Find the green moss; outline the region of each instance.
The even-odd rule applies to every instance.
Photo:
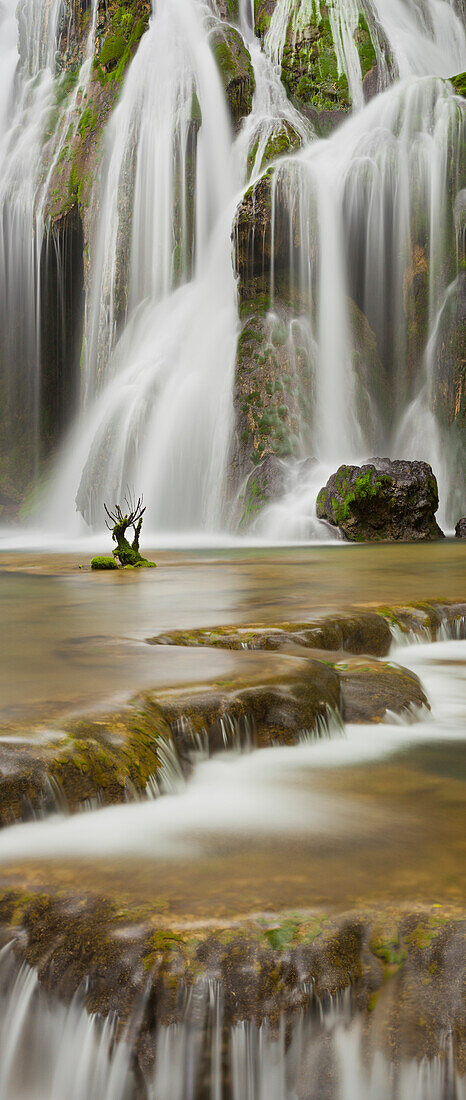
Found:
[[[301,140],[299,135],[288,122],[283,122],[272,134],[269,138],[265,147],[261,162],[258,166],[259,173],[270,162],[275,160],[282,156],[287,155],[300,147]],[[259,146],[259,138],[253,144],[248,153],[248,172],[251,172],[255,163]]]
[[[456,93],[466,99],[466,71],[451,78],[451,82],[454,88]]]
[[[327,6],[322,2],[320,9],[320,20],[314,12],[309,25],[312,33],[309,38],[301,40],[295,45],[290,41],[284,48],[282,65],[282,81],[290,96],[320,110],[349,109],[350,102],[347,78],[338,72],[338,65],[331,30]]]
[[[447,922],[445,918],[437,917],[429,917],[428,920],[420,921],[414,930],[405,936],[406,943],[419,949],[423,950],[431,946],[433,942],[438,936]]]
[[[389,934],[385,936],[381,935],[375,936],[371,943],[371,948],[374,955],[380,959],[386,966],[399,968],[408,956],[408,951],[399,941],[398,931],[392,935]]]
[[[282,950],[296,941],[298,929],[298,923],[290,919],[286,919],[277,927],[267,930],[264,935],[265,939],[274,950]]]
[[[358,51],[361,66],[362,78],[373,68],[376,63],[376,55],[367,23],[363,14],[360,13],[358,27],[355,34],[355,39]]]
[[[94,61],[94,68],[97,78],[101,84],[111,82],[120,83],[127,66],[136,49],[141,38],[147,29],[150,15],[146,12],[134,23],[134,14],[120,7],[113,15],[111,32],[106,36],[99,54]]]
[[[92,111],[91,107],[89,105],[84,111],[79,122],[78,129],[82,140],[84,141],[90,132],[96,128],[98,120],[96,113]]]
[[[99,62],[102,67],[107,68],[113,67],[123,56],[125,52],[127,43],[124,34],[111,34],[106,37],[99,56]]]
[[[114,557],[106,556],[95,556],[91,561],[91,570],[113,570],[118,569],[118,564]]]
[[[211,36],[211,47],[225,91],[233,120],[237,122],[244,116],[250,113],[252,105],[252,97],[255,87],[255,80],[250,57],[239,31],[227,25],[220,29],[216,27]]]
[[[339,526],[343,525],[348,518],[352,504],[375,498],[379,495],[387,483],[392,483],[389,475],[382,475],[378,476],[372,471],[359,475],[351,487],[348,478],[349,471],[348,467],[341,467],[337,473],[335,480],[335,485],[340,496],[344,496],[344,500],[340,503],[336,497],[332,497],[332,505],[335,523]]]

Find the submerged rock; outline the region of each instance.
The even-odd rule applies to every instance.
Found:
[[[349,541],[420,541],[436,539],[444,537],[435,519],[439,501],[437,481],[429,464],[422,462],[374,458],[371,462],[360,467],[342,465],[329,479],[326,486],[321,489],[317,499],[316,510],[318,517],[339,528]]]
[[[344,721],[355,723],[369,723],[381,721],[389,714],[395,714],[406,718],[423,708],[431,709],[418,677],[412,672],[404,668],[386,664],[379,664],[374,663],[362,665],[350,661],[346,669],[340,668],[342,704],[342,712]]]
[[[247,480],[242,497],[243,511],[239,528],[244,529],[250,526],[263,508],[268,504],[280,498],[284,494],[287,477],[287,469],[285,464],[273,454],[268,454],[263,461],[252,471]]]

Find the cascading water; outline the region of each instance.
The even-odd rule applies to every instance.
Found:
[[[308,301],[308,323],[313,333],[315,388],[316,396],[310,446],[313,454],[329,470],[341,461],[362,460],[377,449],[429,461],[437,472],[443,506],[440,520],[450,524],[449,496],[461,498],[464,487],[455,483],[456,463],[441,440],[439,427],[430,409],[431,363],[428,350],[415,346],[411,331],[416,323],[416,305],[412,299],[412,285],[419,273],[423,279],[423,322],[434,343],[437,320],[456,270],[454,200],[462,185],[464,130],[464,112],[444,81],[428,78],[406,81],[378,97],[328,141],[315,143],[276,170],[272,186],[272,209],[277,225],[288,217],[283,248],[290,251],[289,285],[298,302]],[[326,468],[311,471],[307,487],[301,480],[289,499],[289,515],[284,515],[283,506],[272,508],[262,521],[264,530],[273,537],[282,529],[299,536]],[[364,350],[358,346],[359,326],[354,324],[355,306],[367,319],[378,344],[381,366],[375,379],[365,373]],[[274,293],[272,269],[270,291]]]
[[[58,299],[54,305],[56,312],[54,323],[58,341],[63,340],[65,306],[63,292],[69,258],[60,249],[46,224],[45,208],[48,186],[61,151],[70,135],[71,114],[79,98],[84,96],[91,70],[97,3],[93,0],[88,38],[83,65],[68,106],[62,107],[64,79],[57,78],[56,62],[59,37],[66,36],[70,16],[63,0],[53,0],[46,4],[25,0],[18,5],[6,0],[0,8],[0,56],[2,112],[0,116],[0,369],[2,404],[0,451],[6,456],[9,482],[17,489],[16,481],[21,474],[26,483],[38,475],[41,452],[41,401],[44,315],[46,311],[48,251],[52,249],[58,272]],[[50,122],[55,114],[62,124]],[[54,125],[58,127],[59,141],[54,132]],[[70,350],[63,346],[62,355]],[[79,301],[73,307],[79,312]]]
[[[459,0],[333,0],[325,5],[339,73],[346,78],[354,112],[327,142],[315,138],[312,122],[287,98],[280,74],[285,44],[306,39],[308,20],[324,14],[317,0],[278,0],[262,43],[254,37],[252,0],[239,3],[238,26],[250,53],[255,81],[252,109],[234,135],[210,41],[222,26],[214,0],[159,0],[107,127],[102,167],[96,176],[87,214],[88,255],[80,417],[57,463],[45,512],[49,526],[71,531],[76,523],[75,502],[87,522],[100,524],[103,500],[120,497],[129,483],[145,494],[153,529],[160,533],[203,530],[211,533],[234,527],[236,513],[225,506],[234,420],[232,395],[239,320],[229,236],[242,188],[259,179],[280,137],[290,149],[302,147],[276,167],[272,181],[272,259],[265,280],[275,306],[280,302],[276,282],[280,219],[288,217],[287,258],[280,257],[280,277],[300,301],[288,334],[290,359],[307,358],[307,410],[286,460],[288,490],[280,503],[265,511],[254,529],[268,537],[327,537],[313,516],[316,492],[338,461],[360,460],[377,451],[432,461],[440,482],[443,523],[448,526],[464,507],[465,488],[454,469],[459,451],[443,439],[431,401],[435,333],[459,269],[454,237],[458,229],[464,132],[461,100],[442,79],[464,68],[466,34]],[[65,8],[29,0],[20,10],[23,75],[17,79],[17,29],[12,4],[3,7],[5,73],[2,162],[4,296],[1,363],[8,408],[24,410],[37,467],[40,433],[41,254],[49,191],[91,77],[98,8],[92,6],[87,51],[76,87],[69,97],[53,148],[42,156],[42,139],[52,103],[56,42],[66,23]],[[363,76],[356,40],[362,20],[370,29],[381,96],[364,107]],[[360,325],[378,350],[377,372],[366,363]],[[318,466],[298,461],[313,457]]]
[[[146,1100],[191,1100],[200,1095],[219,1100],[229,1095],[234,1100],[316,1100],[323,1095],[333,1100],[460,1100],[463,1086],[455,1073],[450,1036],[445,1035],[445,1056],[425,1063],[405,1062],[395,1070],[380,1051],[368,1057],[359,1020],[352,1015],[350,989],[318,1000],[311,987],[303,988],[309,1007],[274,1025],[243,1020],[226,1025],[222,982],[214,979],[201,979],[186,993],[184,1010],[178,1023],[157,1026],[154,1067],[143,1085]],[[78,995],[68,1009],[42,991],[34,970],[16,965],[12,945],[0,950],[0,1003],[3,1009],[0,1030],[0,1094],[3,1100],[69,1100],[133,1100],[142,1094],[132,1074],[129,1038],[116,1040],[116,1022],[88,1016]],[[207,1073],[207,1092],[202,1085],[202,1076]]]

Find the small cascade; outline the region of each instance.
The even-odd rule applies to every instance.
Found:
[[[327,707],[325,714],[316,716],[314,728],[301,730],[299,734],[299,742],[306,744],[321,739],[331,739],[345,736],[345,727],[340,712],[333,708]]]
[[[310,983],[302,988],[309,1005],[289,1018],[283,1015],[273,1024],[267,1020],[262,1023],[244,1019],[226,1026],[223,987],[218,981],[201,979],[188,991],[182,1022],[159,1027],[154,1078],[149,1087],[150,1100],[194,1100],[201,1095],[213,1100],[306,1100],[384,1100],[458,1100],[462,1086],[455,1073],[451,1040],[445,1036],[445,1057],[419,1063],[407,1062],[394,1069],[380,1051],[367,1057],[361,1023],[352,1010],[350,989],[318,999]]]
[[[429,644],[435,641],[455,641],[466,640],[466,617],[462,615],[444,616],[441,623],[436,627],[430,627],[419,623],[405,629],[396,623],[389,623],[393,641],[392,645],[393,649],[411,645],[422,645]]]
[[[65,1096],[70,1100],[130,1100],[135,1096],[134,1083],[129,1066],[129,1050],[123,1042],[115,1042],[116,1021],[109,1017],[105,1021],[88,1015],[78,995],[68,1007],[47,997],[41,990],[35,971],[25,965],[18,968],[12,947],[7,946],[0,951],[0,1095],[3,1100],[62,1100]]]

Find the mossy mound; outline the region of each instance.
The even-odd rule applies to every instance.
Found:
[[[114,557],[110,556],[95,556],[91,561],[91,570],[113,570],[118,569],[118,564]]]
[[[418,677],[407,669],[390,664],[360,663],[349,661],[346,667],[337,664],[341,676],[342,712],[344,721],[355,723],[370,723],[382,721],[388,713],[407,717],[422,708],[430,709],[427,698]]]

